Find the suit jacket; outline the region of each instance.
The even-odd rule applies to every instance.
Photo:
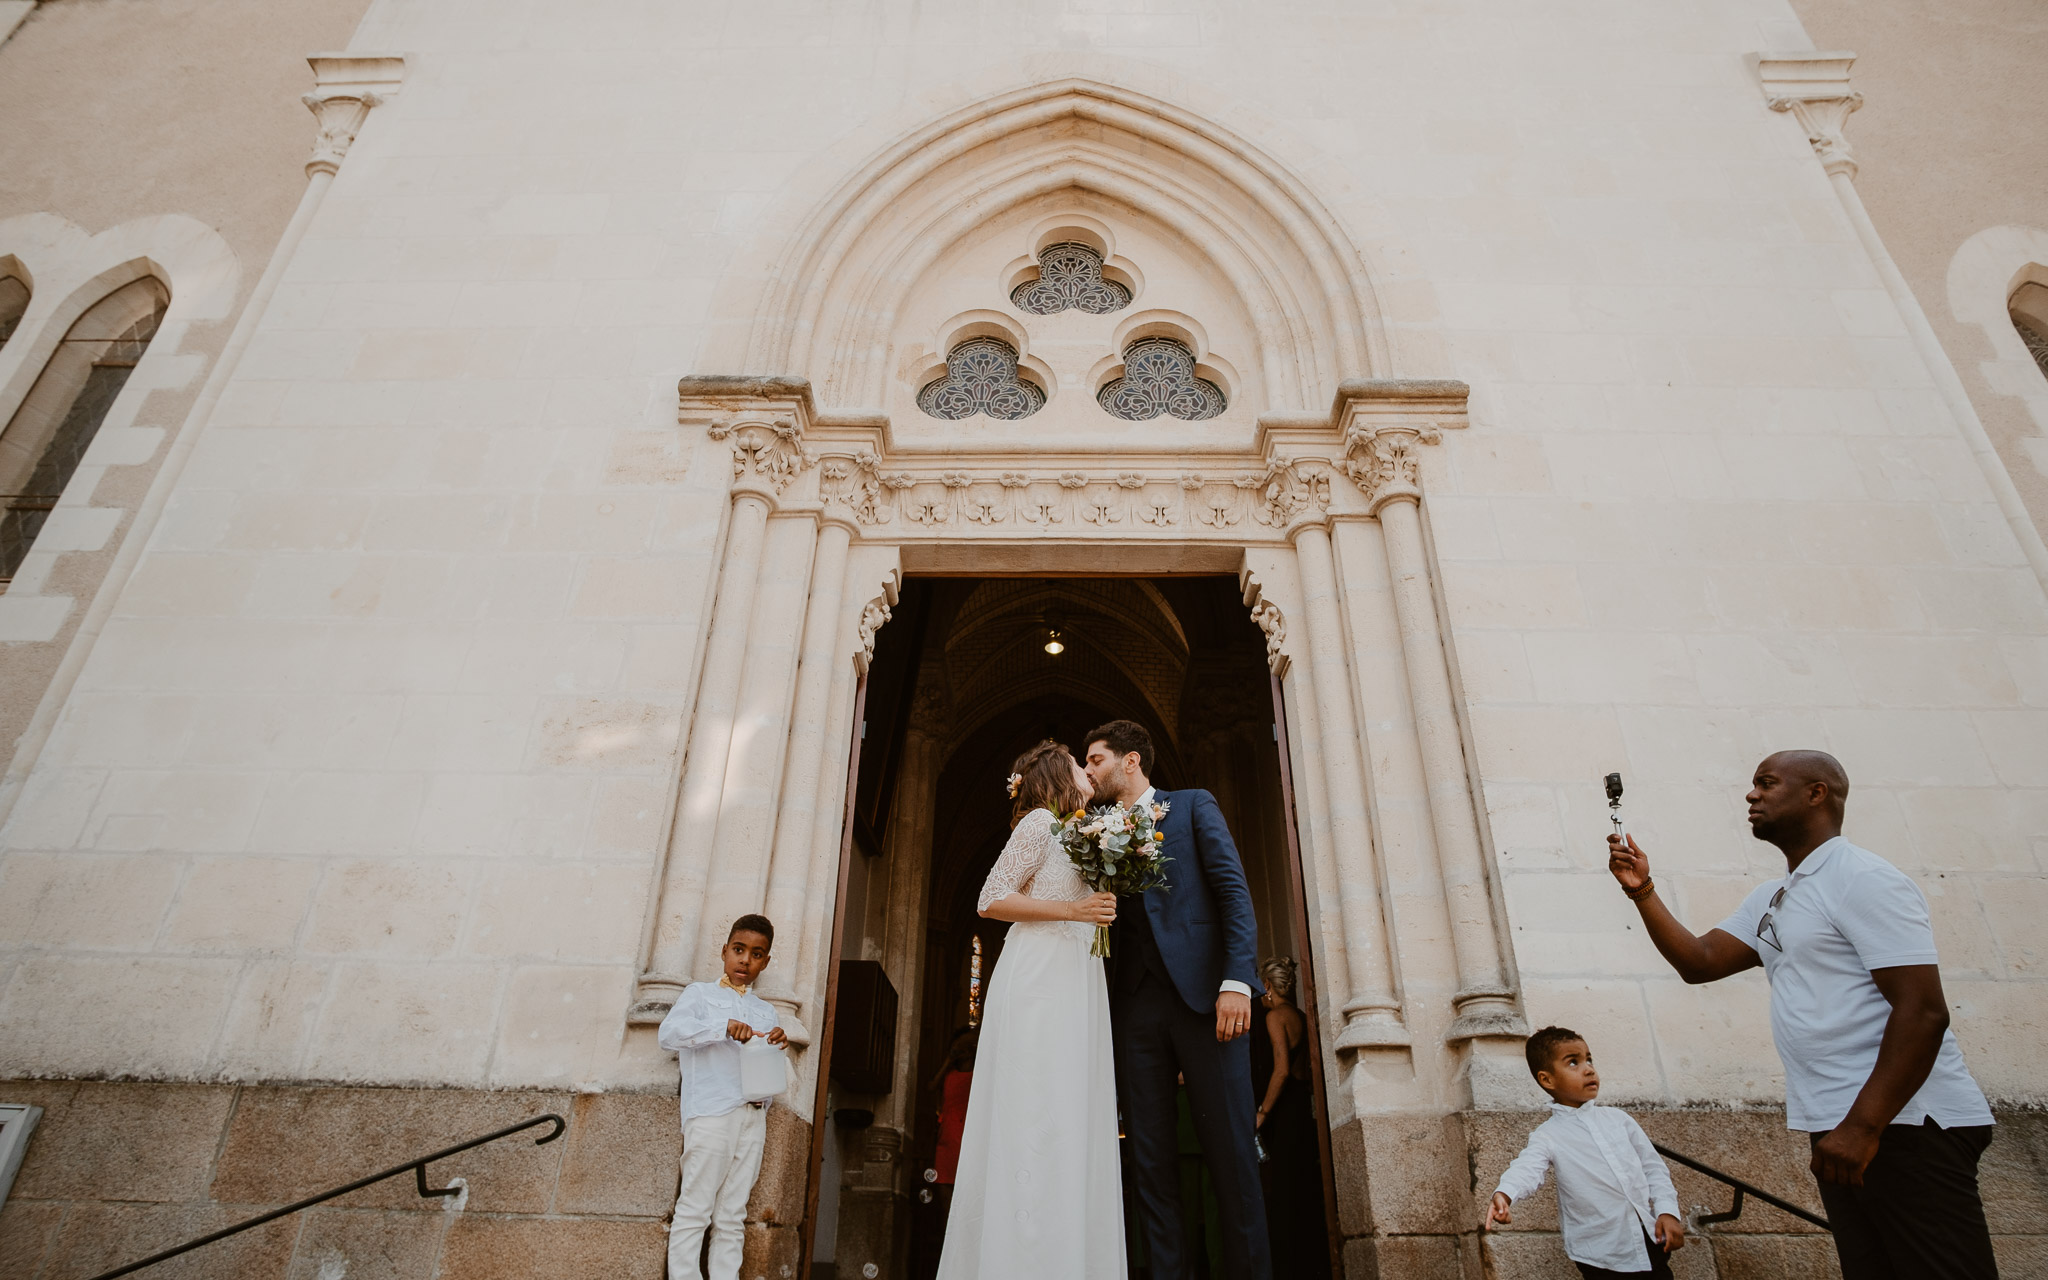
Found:
[[[1213,1012],[1222,980],[1231,979],[1247,984],[1255,999],[1264,992],[1255,972],[1256,922],[1247,882],[1236,848],[1213,795],[1205,790],[1155,791],[1154,800],[1169,805],[1162,824],[1167,885],[1144,893],[1144,909],[1159,953],[1182,999],[1197,1012]]]

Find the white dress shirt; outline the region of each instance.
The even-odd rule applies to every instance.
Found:
[[[719,982],[697,982],[685,988],[662,1021],[658,1031],[658,1044],[664,1049],[678,1052],[681,1120],[685,1124],[694,1117],[723,1115],[746,1103],[741,1084],[740,1044],[726,1036],[729,1021],[742,1021],[761,1034],[777,1026],[777,1013],[767,1002],[754,995],[733,990]]]
[[[1516,1204],[1541,1188],[1547,1171],[1556,1169],[1561,1232],[1567,1256],[1576,1262],[1620,1272],[1646,1271],[1651,1267],[1644,1236],[1653,1238],[1658,1215],[1681,1216],[1674,1188],[1667,1169],[1636,1121],[1624,1112],[1589,1101],[1578,1107],[1552,1103],[1551,1117],[1533,1131],[1525,1147],[1504,1172],[1497,1189]]]
[[[1223,978],[1219,985],[1219,993],[1233,993],[1250,996],[1251,990],[1248,984],[1238,980]],[[1156,788],[1149,785],[1137,803],[1148,808],[1154,803]]]
[[[1758,953],[1770,982],[1773,1037],[1785,1071],[1788,1128],[1808,1132],[1825,1132],[1841,1124],[1873,1070],[1891,1007],[1871,976],[1871,969],[1938,963],[1927,900],[1912,879],[1884,859],[1837,836],[1809,853],[1793,874],[1757,887],[1719,927]],[[1930,1076],[1891,1123],[1915,1125],[1930,1117],[1943,1127],[1993,1125],[1992,1112],[1965,1064],[1953,1033],[1945,1030]]]

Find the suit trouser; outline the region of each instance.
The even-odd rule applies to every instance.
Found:
[[[1216,1189],[1226,1273],[1230,1280],[1272,1280],[1263,1197],[1258,1177],[1248,1039],[1242,1036],[1225,1045],[1216,1043],[1214,1015],[1193,1012],[1174,990],[1146,968],[1131,987],[1113,995],[1114,1054],[1120,1099],[1132,1155],[1153,1280],[1185,1280],[1193,1274],[1183,1233],[1179,1170],[1177,1076],[1184,1077],[1198,1136]]]
[[[1978,1161],[1994,1135],[1993,1125],[1942,1128],[1930,1119],[1919,1125],[1887,1125],[1861,1186],[1817,1183],[1833,1231],[1844,1280],[1995,1280],[1997,1271],[1977,1179]],[[1814,1133],[1810,1139],[1816,1143],[1826,1134]]]
[[[698,1265],[706,1228],[710,1228],[709,1280],[737,1280],[742,1262],[746,1205],[761,1166],[765,1141],[765,1108],[744,1104],[722,1115],[693,1117],[684,1124],[680,1190],[669,1230],[667,1280],[696,1280],[704,1275]]]

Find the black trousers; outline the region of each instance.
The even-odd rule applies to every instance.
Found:
[[[1623,1272],[1595,1266],[1581,1262],[1574,1262],[1584,1280],[1607,1280],[1624,1277],[1650,1277],[1654,1280],[1672,1280],[1672,1273],[1668,1263],[1669,1256],[1663,1248],[1646,1233],[1644,1238],[1650,1264],[1647,1271]]]
[[[1216,1191],[1227,1280],[1272,1280],[1267,1227],[1258,1171],[1247,1037],[1217,1044],[1214,1015],[1193,1012],[1173,987],[1146,967],[1118,982],[1112,998],[1113,1044],[1119,1095],[1132,1156],[1153,1280],[1186,1280],[1193,1272],[1183,1233],[1178,1136],[1177,1076],[1184,1078],[1199,1139]]]
[[[1930,1119],[1919,1125],[1888,1125],[1860,1187],[1817,1182],[1834,1235],[1844,1280],[1995,1280],[1998,1275],[1978,1184],[1977,1165],[1995,1133],[1992,1125],[1943,1129]],[[1826,1134],[1809,1135],[1815,1144]]]

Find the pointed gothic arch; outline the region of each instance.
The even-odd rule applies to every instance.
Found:
[[[1031,85],[965,105],[895,138],[838,183],[789,237],[744,310],[751,318],[743,363],[748,371],[808,377],[828,406],[869,407],[884,403],[893,323],[913,282],[954,243],[989,220],[1050,193],[1072,189],[1127,208],[1202,253],[1241,305],[1254,331],[1266,409],[1315,409],[1341,380],[1393,373],[1388,336],[1364,257],[1338,218],[1287,164],[1241,132],[1148,93],[1094,79],[1072,77]]]

